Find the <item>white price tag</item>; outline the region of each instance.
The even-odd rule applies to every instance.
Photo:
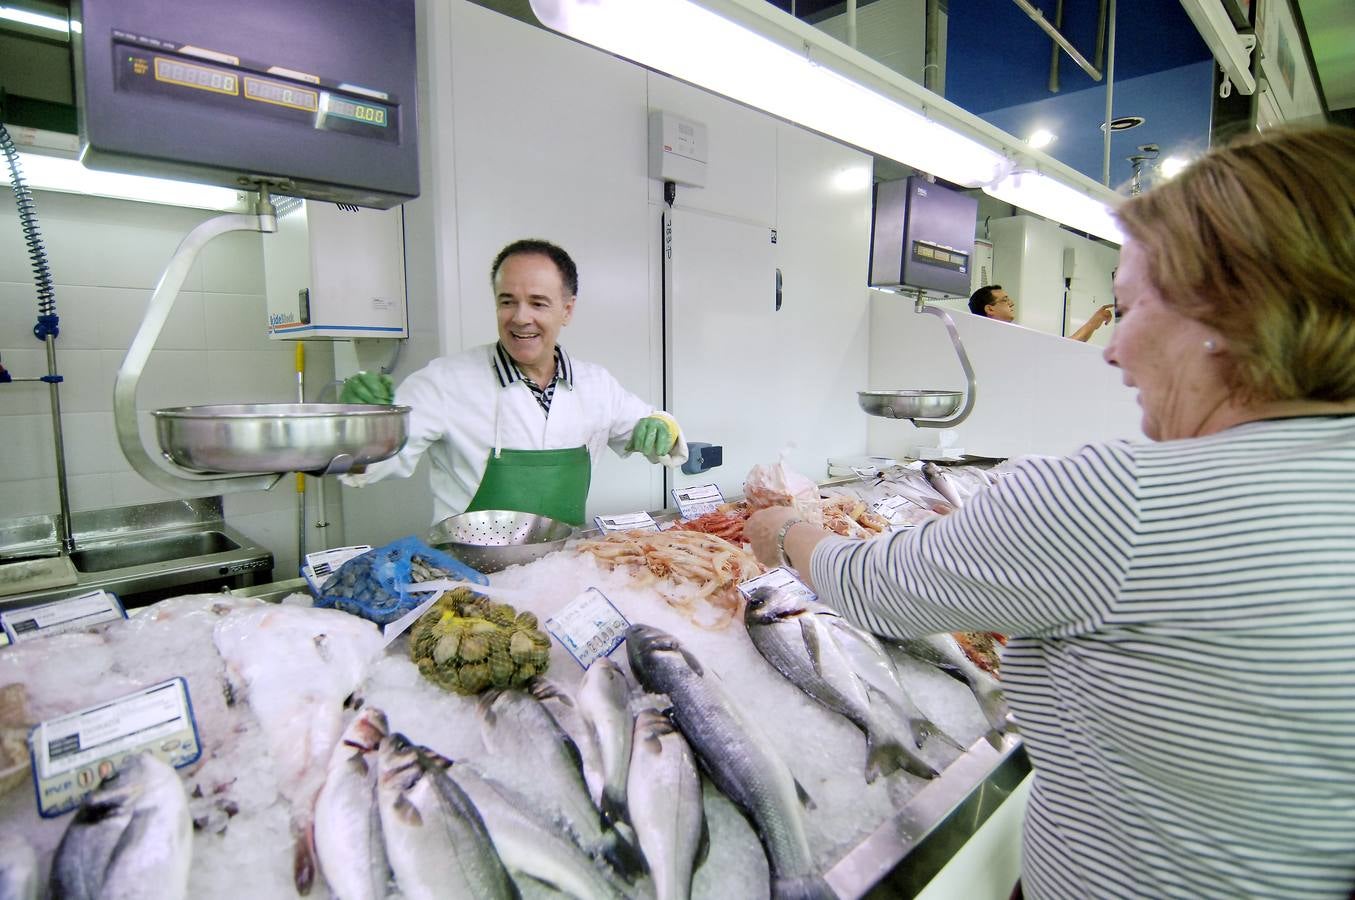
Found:
[[[371,545],[355,545],[310,553],[306,557],[300,571],[313,591],[319,592],[331,576],[347,561],[371,550]]]
[[[678,505],[682,519],[693,519],[714,511],[725,501],[721,492],[716,484],[704,485],[672,490],[671,494]]]
[[[79,630],[105,622],[128,618],[116,595],[102,590],[95,591],[47,604],[9,611],[0,612],[0,625],[11,644],[55,634]]]
[[[630,624],[625,618],[597,588],[590,587],[553,616],[546,620],[546,628],[570,653],[583,669],[587,669],[594,661],[611,653],[622,643],[626,631]]]
[[[648,512],[608,516],[594,516],[596,527],[603,533],[636,530],[659,531],[659,526]]]
[[[784,567],[777,567],[761,575],[741,583],[737,586],[740,593],[747,599],[753,591],[759,588],[766,588],[772,590],[780,597],[810,601],[817,601],[817,595],[790,570]]]
[[[185,679],[177,677],[115,700],[87,708],[34,726],[29,738],[34,780],[41,816],[52,817],[74,808],[129,756],[147,750],[174,766],[181,767],[196,761],[201,753],[197,728]]]
[[[908,513],[921,508],[918,504],[904,496],[897,495],[884,498],[872,504],[871,510],[888,521],[892,530],[906,529],[915,527],[916,523],[908,520]]]

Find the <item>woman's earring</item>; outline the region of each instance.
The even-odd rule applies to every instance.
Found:
[[[1211,339],[1207,339],[1202,343],[1206,351],[1212,353],[1216,351],[1217,345],[1215,341]]]

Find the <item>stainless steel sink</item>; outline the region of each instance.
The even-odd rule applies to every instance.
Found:
[[[78,549],[70,555],[78,572],[93,573],[148,565],[237,550],[241,546],[218,530],[133,540],[124,540]]]

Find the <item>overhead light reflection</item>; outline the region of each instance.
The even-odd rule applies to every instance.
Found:
[[[34,12],[13,7],[0,5],[0,19],[58,32],[64,34],[69,34],[70,26],[66,19]]]
[[[1050,145],[1057,140],[1057,136],[1052,132],[1046,129],[1036,129],[1027,139],[1027,144],[1033,148],[1037,149],[1041,149]]]
[[[1190,160],[1176,156],[1169,156],[1161,161],[1159,165],[1159,170],[1162,176],[1167,179],[1173,178],[1190,164]]]

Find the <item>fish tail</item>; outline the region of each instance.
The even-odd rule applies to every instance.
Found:
[[[309,893],[314,882],[316,873],[316,859],[314,845],[313,826],[308,826],[295,839],[293,864],[294,884],[298,894],[304,896]]]
[[[987,689],[985,690],[975,690],[975,695],[984,716],[994,732],[1000,736],[1007,729],[1008,707],[1001,689]]]
[[[609,826],[619,823],[628,823],[630,818],[625,800],[617,798],[614,792],[604,787],[600,800],[600,808],[603,818],[604,826]]]
[[[816,874],[791,878],[773,877],[771,885],[771,900],[837,900],[839,894],[820,876]]]
[[[909,750],[905,745],[890,737],[881,738],[871,733],[867,738],[867,754],[865,764],[865,776],[867,783],[872,783],[881,775],[887,776],[903,769],[918,775],[926,771],[931,773],[925,776],[930,777],[936,774],[935,770]]]
[[[646,861],[633,836],[629,839],[626,835],[634,835],[626,825],[622,824],[617,826],[607,827],[604,832],[601,847],[601,856],[616,872],[628,881],[632,882],[645,874],[648,869]]]

